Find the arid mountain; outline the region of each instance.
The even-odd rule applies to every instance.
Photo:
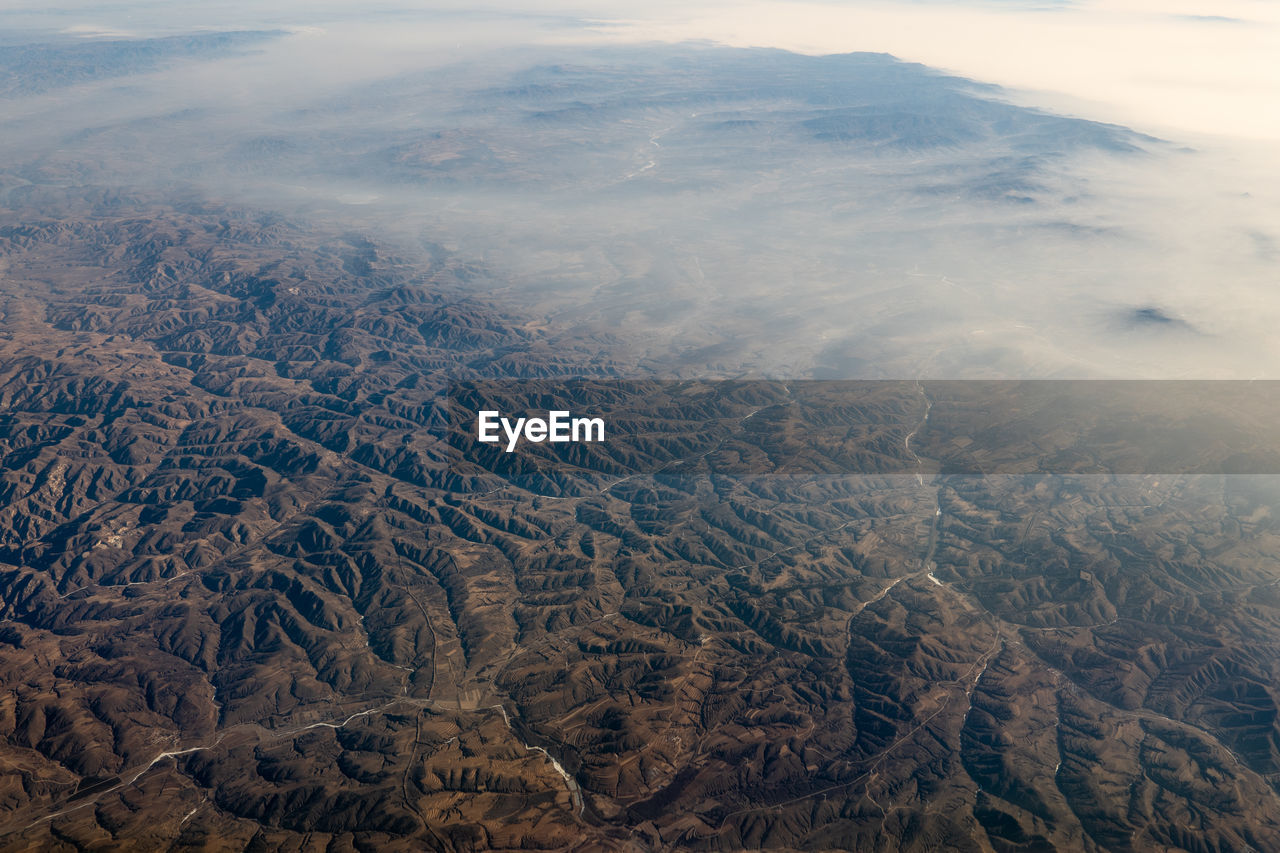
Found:
[[[978,476],[972,466],[1021,452],[945,385],[889,383],[857,411],[803,403],[816,387],[723,395],[699,409],[652,394],[649,436],[524,484],[458,453],[446,438],[459,384],[499,380],[527,392],[549,377],[635,377],[636,367],[605,332],[556,331],[468,293],[463,283],[484,269],[444,250],[419,256],[363,235],[197,201],[180,206],[80,189],[3,212],[0,250],[0,849],[411,850],[1280,850],[1278,481],[1268,476],[1050,471]],[[1091,419],[1064,419],[1061,428],[1105,442]]]

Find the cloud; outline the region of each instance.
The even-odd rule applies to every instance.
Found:
[[[89,24],[80,24],[67,27],[61,30],[61,34],[72,35],[87,38],[132,38],[137,36],[136,32],[110,27],[105,27]]]
[[[1233,89],[1243,121],[1272,121],[1270,68],[1245,87],[1234,61],[1209,60],[1268,29],[1261,9],[1230,1],[1221,10],[1250,22],[1238,25],[1171,18],[1151,5],[1123,1],[1109,5],[809,3],[704,4],[696,8],[615,3],[548,10],[543,3],[475,11],[297,6],[192,12],[188,25],[281,31],[250,51],[182,58],[10,101],[2,154],[17,178],[59,186],[194,187],[225,200],[338,221],[408,244],[428,239],[477,264],[473,287],[494,287],[515,312],[555,327],[611,335],[646,368],[797,375],[962,376],[1253,376],[1280,369],[1274,268],[1280,195],[1271,142],[1216,124],[1194,109],[1198,92],[1224,110],[1222,88]],[[868,47],[877,55],[806,58],[776,50],[743,51],[713,46],[716,41],[774,44],[818,53]],[[184,13],[157,7],[154,25],[169,33]],[[1165,94],[1137,110],[1130,101],[1141,86]],[[1195,42],[1180,63],[1164,55],[1180,38]],[[953,72],[887,60],[884,51]],[[1137,129],[1070,120],[1064,113]],[[101,44],[63,37],[81,51]]]
[[[670,39],[705,38],[733,45],[774,46],[811,54],[857,50],[887,51],[897,56],[1028,92],[1040,103],[1098,118],[1125,123],[1159,135],[1186,133],[1280,140],[1280,62],[1280,5],[1244,0],[1160,3],[1143,0],[1098,0],[1034,9],[1018,4],[966,3],[931,4],[870,2],[766,2],[724,5],[693,5],[685,15],[637,15],[612,31],[616,37]],[[1224,17],[1238,22],[1238,26],[1222,27]]]

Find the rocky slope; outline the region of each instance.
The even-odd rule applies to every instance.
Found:
[[[198,202],[179,207],[89,195],[57,217],[7,210],[0,238],[0,849],[508,850],[513,849],[1280,850],[1280,778],[1277,484],[1271,477],[933,474],[974,451],[925,421],[924,400],[946,398],[946,387],[887,386],[873,407],[845,413],[838,447],[871,469],[820,468],[835,444],[816,452],[750,395],[661,422],[623,454],[586,459],[557,482],[513,483],[452,450],[445,436],[459,380],[628,375],[635,368],[604,334],[554,332],[468,296],[466,258],[401,254],[367,237]]]

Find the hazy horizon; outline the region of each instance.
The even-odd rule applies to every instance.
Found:
[[[457,250],[486,270],[475,284],[543,323],[615,333],[638,371],[740,375],[1184,377],[1275,377],[1280,299],[1274,294],[1280,191],[1266,155],[1273,112],[1255,108],[1277,82],[1264,75],[1249,89],[1238,78],[1276,26],[1260,4],[1238,3],[1209,17],[1188,3],[1167,14],[1145,4],[759,4],[730,17],[728,5],[675,6],[505,4],[481,10],[391,4],[354,13],[337,4],[313,6],[222,4],[190,11],[133,3],[108,12],[89,3],[35,11],[8,4],[11,44],[45,44],[28,57],[7,47],[15,89],[3,99],[10,180],[206,192],[217,198],[374,230],[411,250],[423,241]],[[839,57],[853,50],[892,54],[904,71],[903,116],[872,78],[841,77]],[[1196,91],[1236,91],[1229,122],[1206,110]],[[74,78],[75,55],[119,47],[108,64]],[[839,113],[880,127],[830,134],[813,129]],[[546,68],[575,67],[574,89],[547,89]],[[1076,121],[1070,134],[1102,134],[1061,144],[1055,115]],[[65,79],[50,79],[49,51],[57,51]],[[1193,54],[1170,52],[1195,33]],[[238,31],[235,45],[210,41]]]

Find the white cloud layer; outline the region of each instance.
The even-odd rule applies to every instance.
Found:
[[[828,53],[862,50],[887,52],[977,79],[1035,92],[1041,105],[1048,99],[1093,118],[1120,122],[1154,133],[1214,134],[1260,140],[1280,140],[1280,5],[1256,0],[1158,2],[1154,0],[1100,0],[1049,7],[1019,3],[763,2],[694,5],[686,12],[639,13],[613,32],[628,38],[671,40],[698,38],[739,46],[772,46],[805,53]]]

